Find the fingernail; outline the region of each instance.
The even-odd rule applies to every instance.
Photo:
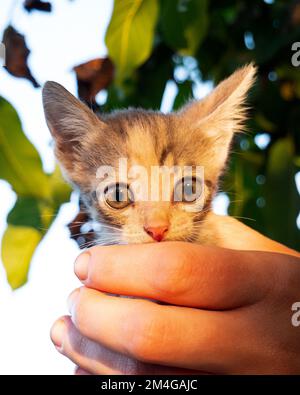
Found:
[[[59,349],[62,347],[63,339],[64,336],[66,331],[66,325],[64,320],[62,319],[61,319],[55,323],[51,329],[51,334],[50,332],[51,339],[55,346]]]
[[[83,253],[76,259],[74,269],[76,276],[80,279],[78,280],[84,281],[87,279],[88,275],[88,267],[90,258],[90,254],[86,252],[84,253]]]

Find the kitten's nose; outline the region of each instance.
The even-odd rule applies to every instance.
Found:
[[[154,240],[158,242],[162,241],[166,234],[168,230],[168,226],[161,226],[153,227],[149,226],[151,227],[144,227],[145,232],[151,236]]]

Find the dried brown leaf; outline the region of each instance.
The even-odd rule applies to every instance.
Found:
[[[112,81],[114,76],[114,68],[112,63],[109,58],[98,58],[100,59],[95,59],[83,64],[73,67],[76,74],[78,86],[78,94],[80,99],[91,105],[96,104],[95,97],[102,89],[106,89]]]
[[[28,79],[32,83],[35,88],[40,86],[32,75],[30,70],[27,64],[27,59],[31,51],[27,48],[24,36],[15,30],[12,26],[9,26],[5,29],[2,42],[5,46],[6,50],[6,63],[5,67],[10,74],[18,78],[23,78]]]
[[[46,2],[38,0],[25,0],[24,3],[24,8],[29,12],[33,11],[31,10],[36,10],[46,12],[51,12],[52,8],[52,6],[50,2]]]

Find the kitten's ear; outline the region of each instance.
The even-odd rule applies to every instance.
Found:
[[[200,125],[203,126],[207,124],[208,128],[207,133],[215,134],[213,133],[222,133],[225,138],[226,133],[231,135],[236,131],[240,131],[244,125],[245,115],[245,109],[244,104],[247,93],[253,84],[255,79],[256,67],[251,64],[237,70],[229,77],[223,81],[206,97],[203,100],[190,103],[180,111],[181,115],[188,118],[190,124],[195,127]],[[209,122],[213,125],[219,125],[218,129],[211,128]]]
[[[190,103],[179,112],[179,116],[189,124],[192,132],[196,138],[204,139],[214,147],[217,155],[217,164],[221,169],[226,160],[230,143],[234,133],[243,130],[246,117],[246,108],[244,105],[247,93],[255,81],[256,67],[251,64],[239,69],[228,78],[223,81],[203,100]]]
[[[83,153],[85,146],[88,147],[89,141],[92,141],[94,135],[104,127],[104,123],[84,104],[77,99],[63,87],[59,84],[54,82],[46,82],[42,93],[44,110],[47,124],[55,141],[55,146],[56,156],[66,171],[69,178],[73,181],[76,176],[75,172],[79,173],[78,165],[80,164],[75,162],[81,159],[81,162],[85,160]]]

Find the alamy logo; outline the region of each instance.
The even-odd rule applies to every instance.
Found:
[[[300,65],[300,42],[294,42],[292,45],[291,50],[296,53],[292,54],[291,62],[294,67],[299,67]]]
[[[295,327],[299,327],[300,325],[300,302],[296,302],[292,305],[291,310],[295,312],[293,313],[291,321],[293,326]]]
[[[105,202],[114,208],[128,206],[130,202],[172,202],[184,203],[182,209],[192,212],[201,211],[205,203],[204,170],[203,166],[151,166],[147,168],[140,165],[129,165],[127,158],[119,158],[117,169],[112,166],[100,166],[96,172],[97,185],[95,185],[95,191],[98,202]]]
[[[4,44],[0,42],[0,66],[4,66],[5,64],[5,55],[6,53],[5,46]]]

